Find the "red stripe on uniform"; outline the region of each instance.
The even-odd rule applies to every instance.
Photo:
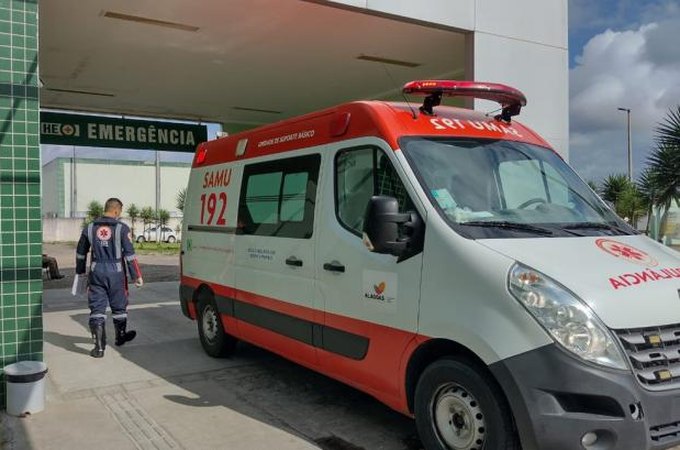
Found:
[[[139,266],[137,258],[134,258],[133,260],[133,264],[137,272],[137,276],[138,278],[142,277],[142,274],[140,266]]]

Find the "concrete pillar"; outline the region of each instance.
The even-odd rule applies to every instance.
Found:
[[[528,103],[517,120],[531,127],[550,143],[563,157],[568,158],[568,141],[569,131],[568,108],[568,53],[567,0],[517,0],[510,3],[497,0],[477,0],[475,29],[471,37],[473,41],[469,47],[472,75],[475,80],[504,83],[521,90],[527,97]],[[498,108],[496,104],[476,100],[475,108],[485,110]]]

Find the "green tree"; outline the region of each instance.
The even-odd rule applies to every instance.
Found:
[[[133,203],[131,203],[127,208],[127,214],[130,220],[131,224],[131,233],[134,238],[136,236],[135,231],[135,224],[136,220],[140,217],[140,211],[137,206]]]
[[[632,183],[628,183],[628,184],[621,193],[616,204],[616,208],[617,214],[629,220],[630,224],[636,227],[639,217],[645,213],[645,202],[643,197],[639,191],[636,185]]]
[[[157,220],[160,226],[162,227],[166,226],[169,220],[170,216],[169,212],[167,210],[163,209],[159,209],[156,214]]]
[[[648,166],[642,173],[636,184],[648,218],[645,230],[645,234],[649,234],[650,225],[652,220],[653,211],[656,201],[656,195],[654,181],[654,171]]]
[[[667,230],[667,223],[669,210],[673,203],[680,207],[680,142],[676,146],[659,144],[648,159],[648,161],[652,175],[651,180],[653,185],[655,196],[655,206],[661,207],[663,212],[660,225],[661,234],[664,234]],[[678,125],[680,130],[680,121]]]
[[[622,174],[611,174],[603,181],[600,193],[603,199],[616,205],[617,201],[625,190],[629,187],[630,183],[626,175]]]
[[[644,214],[647,206],[645,193],[641,192],[637,185],[631,182],[625,174],[611,174],[603,181],[600,193],[604,200],[613,204],[615,212],[621,217],[627,219],[632,226],[636,227],[640,216]]]
[[[87,205],[86,222],[90,222],[103,215],[104,211],[103,205],[99,201],[93,200]]]
[[[183,213],[184,212],[184,208],[186,196],[187,188],[182,188],[184,189],[179,190],[176,196],[176,206],[179,211]]]
[[[655,127],[655,135],[656,147],[647,159],[648,167],[643,173],[638,185],[641,191],[648,202],[648,213],[651,221],[653,207],[659,207],[663,210],[660,226],[660,231],[663,236],[667,230],[667,223],[669,210],[673,203],[680,206],[680,104],[674,109],[670,109],[665,118]]]
[[[180,235],[182,228],[182,226],[181,221],[176,225],[175,229],[175,233],[178,238],[179,241],[180,240],[182,239],[179,239],[181,237]]]
[[[655,130],[656,135],[655,137],[656,141],[660,147],[664,147],[668,146],[677,148],[680,147],[680,105],[678,105],[675,110],[670,109],[662,122],[658,124]]]
[[[155,219],[155,213],[153,209],[148,206],[141,209],[139,216],[143,223],[143,228],[145,231],[148,225],[148,224],[153,223]]]
[[[594,192],[599,193],[600,190],[596,182],[589,180],[587,183],[588,185]]]
[[[166,227],[170,217],[170,215],[168,211],[164,209],[160,209],[156,211],[156,215],[157,227],[159,235],[158,241],[165,241],[167,238],[166,234],[163,229]]]

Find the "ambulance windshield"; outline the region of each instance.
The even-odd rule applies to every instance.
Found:
[[[548,149],[524,143],[500,140],[449,138],[408,137],[401,140],[401,147],[433,203],[453,227],[463,235],[474,238],[545,236],[585,236],[635,234],[637,233],[607,207],[561,158]]]

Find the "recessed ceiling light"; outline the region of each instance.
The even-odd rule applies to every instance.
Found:
[[[236,106],[231,109],[242,111],[255,112],[256,112],[272,114],[279,114],[283,113],[280,111],[263,109],[244,107]]]
[[[413,68],[421,66],[421,64],[413,62],[400,60],[367,55],[359,55],[356,59],[365,61],[374,62],[405,67]]]
[[[54,92],[67,93],[83,95],[99,96],[108,97],[115,97],[115,94],[103,92],[88,91],[68,89],[52,88],[44,88],[45,90]]]
[[[166,21],[155,19],[132,15],[109,11],[105,11],[103,15],[105,17],[150,25],[181,30],[191,32],[195,32],[199,30],[199,27],[185,24]]]

